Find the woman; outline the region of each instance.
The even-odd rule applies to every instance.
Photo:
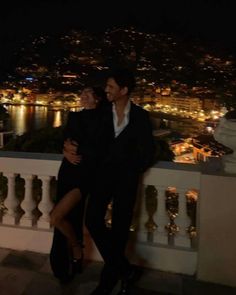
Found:
[[[83,255],[82,247],[83,239],[83,218],[85,199],[88,194],[93,182],[97,158],[99,151],[94,149],[96,148],[95,139],[98,129],[99,113],[98,108],[106,98],[105,92],[100,87],[90,87],[84,89],[81,95],[81,102],[84,108],[81,112],[70,112],[68,118],[64,134],[65,143],[64,148],[68,142],[74,144],[78,152],[73,154],[69,153],[64,149],[64,157],[58,173],[58,177],[57,196],[55,202],[55,206],[51,213],[51,225],[54,226],[54,234],[50,257],[51,266],[54,274],[62,283],[71,279],[76,272],[80,272],[82,267]]]

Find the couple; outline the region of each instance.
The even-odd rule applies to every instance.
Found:
[[[63,197],[56,206],[51,215],[51,220],[55,228],[54,239],[57,235],[67,237],[67,242],[64,242],[65,249],[68,249],[68,242],[75,261],[81,261],[82,257],[81,243],[75,230],[72,226],[77,219],[77,227],[82,214],[77,207],[84,207],[84,196],[89,192],[89,197],[87,205],[85,223],[104,261],[104,266],[101,273],[99,285],[91,294],[110,294],[118,281],[122,279],[122,287],[119,294],[127,294],[129,282],[133,274],[133,270],[125,255],[125,251],[136,198],[138,183],[143,172],[153,164],[155,149],[151,123],[147,112],[140,107],[135,105],[130,101],[129,96],[135,85],[135,80],[132,73],[126,69],[119,69],[110,73],[107,81],[105,90],[108,101],[113,103],[96,108],[89,120],[84,120],[87,124],[82,124],[78,129],[83,129],[78,133],[75,123],[72,127],[74,134],[81,133],[73,138],[78,144],[79,156],[73,155],[73,145],[69,145],[68,153],[74,162],[79,164],[74,166],[81,172],[75,171],[72,175],[68,175],[64,182],[70,181],[76,184],[64,193]],[[112,211],[112,228],[108,229],[105,223],[106,208],[112,199],[113,204]],[[72,214],[72,211],[76,211],[78,215]]]

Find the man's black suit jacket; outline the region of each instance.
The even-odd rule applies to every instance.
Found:
[[[104,166],[118,172],[125,171],[131,173],[142,173],[154,164],[155,148],[152,125],[147,111],[131,102],[131,107],[129,117],[129,123],[119,135],[115,137],[113,122],[112,106],[107,107],[103,114],[103,118],[101,128],[101,134],[103,134],[103,138],[98,138],[100,143],[104,142],[105,146],[102,150],[105,151],[103,155],[104,159],[102,162]]]

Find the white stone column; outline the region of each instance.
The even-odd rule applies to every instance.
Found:
[[[190,224],[190,219],[188,215],[187,214],[187,205],[186,194],[185,190],[181,189],[178,189],[179,198],[178,203],[179,201],[178,210],[178,214],[175,220],[176,225],[179,227],[179,231],[180,232],[176,233],[175,240],[175,245],[178,246],[186,247],[190,248],[191,246],[191,240],[189,234],[187,233],[187,229]]]
[[[156,217],[157,225],[157,230],[155,234],[154,241],[161,244],[167,245],[168,243],[168,234],[166,228],[165,228],[169,221],[169,219],[166,208],[166,198],[165,194],[166,190],[164,187],[159,187],[157,188],[158,194],[158,201]]]
[[[145,226],[145,224],[148,218],[148,216],[145,205],[145,190],[146,186],[144,185],[143,184],[140,190],[140,195],[138,198],[140,212],[139,216],[138,225],[138,234],[137,232],[138,241],[145,242],[147,241],[147,230]]]
[[[21,176],[25,181],[25,194],[23,202],[21,203],[21,207],[24,211],[25,212],[20,221],[20,225],[30,227],[32,227],[35,222],[35,216],[33,215],[33,211],[36,207],[36,203],[34,199],[33,200],[32,182],[34,177],[35,176],[31,175],[22,174]]]
[[[20,202],[16,197],[15,192],[15,180],[16,174],[12,173],[5,173],[7,174],[3,174],[7,177],[8,181],[8,191],[7,196],[4,202],[4,206],[7,208],[7,212],[4,215],[2,220],[3,222],[3,224],[15,225],[18,221],[19,214],[17,213],[17,209]]]
[[[2,132],[0,132],[0,147],[1,149],[4,145],[4,133]]]
[[[145,205],[148,217],[148,219],[146,223],[145,222],[145,226],[147,230],[147,238],[148,242],[153,242],[154,240],[154,234],[157,228],[157,225],[154,219],[155,214],[157,211],[157,190],[155,186],[153,185],[149,185],[146,190],[145,193]]]
[[[40,228],[50,229],[50,213],[53,208],[54,205],[51,199],[50,192],[50,181],[52,177],[48,176],[39,176],[39,177],[42,181],[42,198],[38,206],[39,209],[42,214],[37,223],[37,226]]]
[[[215,130],[214,135],[215,140],[224,145],[232,150],[232,152],[233,153],[222,156],[223,164],[225,172],[230,173],[236,174],[236,117],[234,118],[228,119],[224,117],[223,118],[222,117],[218,126]],[[231,113],[235,112],[236,111],[232,111]],[[233,115],[236,116],[236,114]]]

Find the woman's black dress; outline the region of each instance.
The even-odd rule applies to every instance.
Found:
[[[67,122],[64,133],[64,139],[70,138],[78,143],[78,154],[82,155],[82,161],[77,165],[72,164],[64,158],[63,159],[59,170],[57,184],[57,194],[55,203],[59,202],[69,191],[75,188],[80,188],[82,199],[70,212],[67,217],[73,226],[79,241],[83,244],[83,222],[85,203],[86,198],[92,188],[99,151],[96,147],[97,147],[96,139],[98,134],[99,122],[99,109],[94,109],[92,110],[83,110],[79,112],[70,112],[68,116]],[[52,246],[50,254],[50,261],[52,270],[55,276],[61,281],[66,281],[70,279],[71,275],[71,266],[69,249],[66,237],[57,229],[55,227],[54,232]]]

